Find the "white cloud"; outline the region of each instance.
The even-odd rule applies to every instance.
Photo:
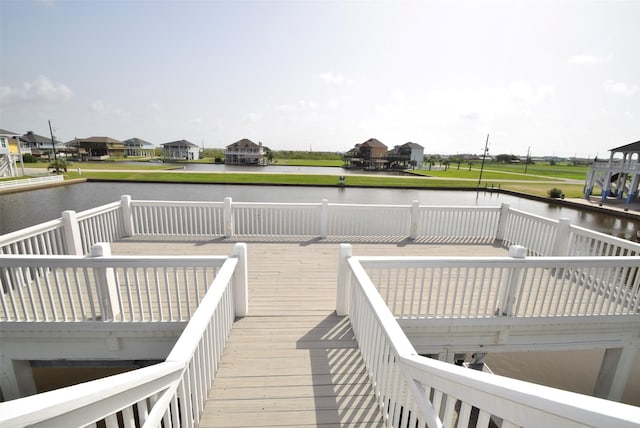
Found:
[[[153,110],[160,111],[161,109],[162,108],[160,104],[156,103],[152,103],[151,105],[150,103],[150,106]]]
[[[392,91],[391,96],[393,100],[398,101],[404,101],[406,100],[406,96],[405,92],[401,89],[396,89]]]
[[[323,81],[331,84],[344,85],[351,85],[356,82],[352,79],[348,79],[344,77],[344,76],[340,74],[336,74],[332,72],[328,72],[315,75],[314,78],[319,79]]]
[[[250,122],[255,123],[261,120],[262,116],[258,113],[250,112],[247,116],[247,118]]]
[[[58,102],[65,101],[71,98],[73,94],[69,87],[64,84],[54,82],[46,76],[41,75],[31,82],[24,82],[21,87],[15,87],[6,86],[0,87],[0,94],[4,102],[15,102],[19,101],[34,102]]]
[[[126,112],[114,106],[106,103],[102,100],[96,100],[89,105],[89,109],[90,111],[104,115],[122,115]]]
[[[605,62],[607,60],[609,60],[613,57],[610,55],[605,58],[588,54],[580,54],[572,56],[570,59],[569,57],[568,63],[573,64],[597,64]]]
[[[524,102],[530,104],[537,104],[554,96],[555,92],[555,88],[551,85],[547,84],[543,84],[536,89],[532,88],[528,83],[520,81],[512,82],[509,86],[509,91],[513,100]]]
[[[621,82],[617,82],[613,80],[608,80],[603,83],[603,87],[606,92],[613,94],[627,96],[632,96],[640,90],[640,86],[633,84],[628,84]]]

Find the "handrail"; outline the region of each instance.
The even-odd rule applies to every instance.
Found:
[[[477,418],[477,426],[488,426],[490,418],[498,417],[510,426],[605,426],[636,427],[640,422],[640,410],[636,407],[480,372],[420,356],[416,352],[375,287],[363,264],[384,263],[386,259],[370,257],[347,257],[350,279],[350,313],[354,334],[362,355],[386,425],[391,426],[432,427],[452,426],[457,417],[457,426],[468,426],[473,418]],[[406,261],[408,266],[422,260],[414,258]],[[639,267],[640,258],[634,258],[634,264]],[[394,258],[393,262],[399,262],[401,258]],[[514,261],[514,266],[524,261]],[[438,265],[444,260],[438,257]],[[596,258],[585,260],[595,262]]]
[[[177,264],[200,266],[200,261],[219,260],[223,263],[191,318],[167,357],[163,363],[102,379],[3,403],[0,403],[0,425],[8,427],[35,426],[82,426],[104,420],[107,426],[116,426],[119,418],[123,418],[125,426],[134,426],[133,421],[136,416],[142,426],[162,426],[162,422],[171,421],[172,426],[197,426],[210,388],[236,315],[238,304],[235,300],[243,281],[237,270],[246,270],[246,246],[237,243],[232,257],[176,257]],[[114,266],[132,266],[138,264],[152,264],[166,257],[145,256],[140,258],[134,257],[101,257],[93,259],[61,257],[51,257],[72,266],[90,263],[96,269],[108,269]],[[10,264],[39,259],[43,261],[43,257],[6,257]]]

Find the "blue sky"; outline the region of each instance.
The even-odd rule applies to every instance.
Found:
[[[50,119],[57,137],[65,142],[75,137],[108,136],[119,139],[138,137],[157,144],[180,139],[219,148],[245,137],[276,150],[344,151],[374,136],[390,147],[410,141],[424,145],[426,153],[480,153],[488,133],[490,154],[545,155],[605,157],[609,148],[640,140],[640,1],[490,1],[357,2],[92,1],[0,1],[0,128],[22,133],[30,130],[47,136]]]

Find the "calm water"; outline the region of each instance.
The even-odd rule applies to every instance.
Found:
[[[351,175],[356,174],[379,175],[402,175],[402,171],[369,171],[358,169],[344,169],[340,167],[320,167],[275,165],[263,166],[245,166],[237,165],[215,164],[183,163],[165,163],[164,165],[172,168],[190,171],[238,172],[280,173],[286,173],[293,174],[298,173],[313,174],[336,175]],[[137,164],[144,165],[150,165],[146,162],[126,162],[127,165]]]
[[[0,234],[6,233],[60,217],[63,210],[81,211],[118,200],[124,194],[132,195],[132,199],[222,201],[226,195],[243,202],[319,202],[324,198],[334,203],[409,204],[414,200],[426,205],[475,206],[494,206],[506,203],[515,208],[554,219],[566,217],[574,224],[626,238],[635,237],[640,229],[640,222],[623,219],[607,214],[593,213],[515,197],[484,192],[425,190],[329,188],[195,184],[98,183],[81,183],[71,185],[4,195],[0,195]]]

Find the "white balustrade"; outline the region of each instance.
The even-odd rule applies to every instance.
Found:
[[[560,426],[601,426],[634,427],[640,425],[640,413],[636,407],[494,375],[419,356],[398,324],[394,315],[374,284],[363,265],[382,264],[401,265],[405,268],[420,266],[425,260],[403,260],[396,258],[349,257],[350,252],[344,247],[340,253],[349,269],[347,282],[350,296],[345,299],[349,302],[349,313],[354,333],[369,375],[371,385],[376,395],[386,426],[434,427],[465,426],[487,427],[496,420],[500,426],[528,426],[537,427]],[[630,266],[636,266],[634,275],[638,277],[639,257],[621,263],[627,273]],[[382,276],[386,278],[414,278],[422,276],[404,273]],[[634,282],[636,312],[638,297],[638,279]],[[513,258],[514,265],[531,260]],[[448,265],[447,261],[439,257],[437,265]],[[393,295],[403,295],[409,286]],[[497,275],[501,280],[510,275]],[[338,308],[345,303],[337,301]]]
[[[514,209],[510,209],[506,223],[503,241],[503,245],[521,245],[529,249],[529,255],[543,256],[551,255],[554,247],[555,238],[558,227],[558,221],[546,218]]]
[[[64,175],[52,175],[50,176],[46,176],[15,180],[0,181],[0,189],[14,188],[19,187],[29,186],[46,183],[47,184],[64,181]]]
[[[65,254],[65,242],[62,219],[57,219],[0,236],[0,254],[21,254],[25,255],[30,254],[39,254],[48,255]]]
[[[0,269],[0,281],[2,285],[0,321],[79,321],[102,320],[125,321],[184,321],[189,320],[226,257],[193,257],[179,256],[173,257],[135,256],[86,258],[74,256],[29,257],[25,256],[4,256]],[[105,295],[106,290],[111,290],[110,295]]]
[[[142,201],[131,201],[131,212],[134,234],[138,236],[217,236],[224,235],[224,203],[220,202],[172,201]]]
[[[397,318],[482,318],[505,314],[518,317],[617,315],[633,314],[640,312],[640,257],[617,257],[613,258],[589,257],[539,258],[481,257],[458,258],[448,257],[358,257],[385,302]]]
[[[176,426],[189,427],[198,426],[208,392],[211,387],[236,315],[235,307],[247,308],[247,302],[237,302],[237,298],[246,299],[247,295],[237,296],[237,290],[246,289],[246,284],[237,283],[246,280],[246,245],[237,244],[231,257],[201,257],[177,258],[179,266],[202,268],[213,264],[220,267],[211,275],[201,275],[198,280],[204,283],[193,286],[187,279],[189,275],[178,273],[172,263],[169,270],[157,270],[168,258],[148,257],[98,257],[94,259],[72,258],[51,258],[73,266],[82,261],[88,261],[91,265],[114,270],[141,266],[146,275],[140,284],[144,288],[133,293],[149,293],[145,299],[135,302],[142,308],[153,301],[153,290],[162,290],[162,277],[174,275],[177,287],[171,292],[183,297],[182,304],[190,320],[164,362],[159,364],[102,379],[2,403],[0,403],[0,425],[4,427],[41,426],[84,426],[99,423],[108,427],[117,426],[131,427],[144,426]],[[189,297],[182,293],[182,288],[200,301],[194,313],[187,313]],[[163,321],[173,319],[169,313],[169,318],[160,316]],[[11,260],[21,266],[19,259]]]
[[[496,237],[501,212],[499,207],[463,207],[421,206],[419,219],[417,227],[417,236],[427,238],[454,238],[458,240],[492,242]]]
[[[576,226],[571,226],[567,246],[569,254],[577,256],[599,256],[603,257],[626,256],[636,256],[640,255],[640,245],[627,240],[600,233]]]
[[[320,227],[321,203],[249,203],[241,202],[233,204],[233,234],[240,237],[257,236],[271,237],[276,236],[317,236],[321,234]]]
[[[343,204],[328,204],[328,220],[327,235],[334,237],[406,237],[410,236],[411,214],[411,206],[385,205]]]

